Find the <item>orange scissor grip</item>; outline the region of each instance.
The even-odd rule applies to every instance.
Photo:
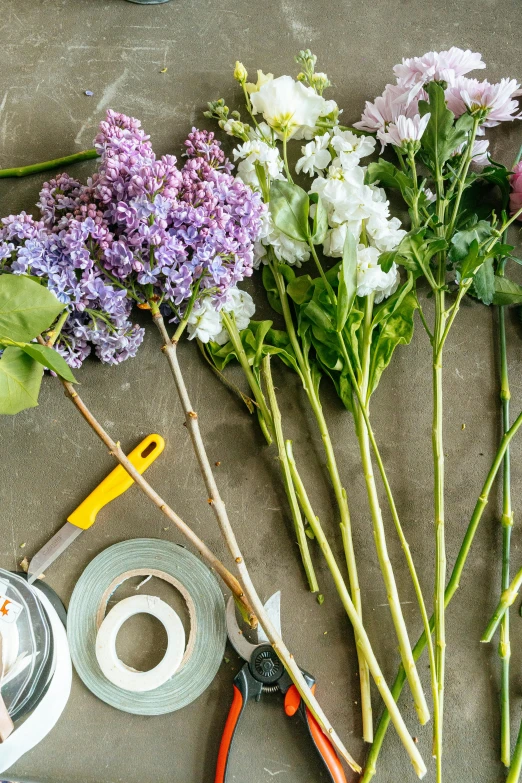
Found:
[[[244,706],[243,697],[238,687],[234,683],[233,688],[233,700],[229,712],[223,733],[218,754],[215,779],[215,783],[224,783],[230,748],[238,720]]]

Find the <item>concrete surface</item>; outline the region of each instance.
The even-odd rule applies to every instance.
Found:
[[[138,116],[152,135],[157,152],[177,151],[191,124],[201,124],[205,101],[223,95],[232,105],[240,99],[231,76],[236,57],[248,67],[294,74],[293,53],[310,45],[336,86],[334,93],[348,121],[358,118],[364,100],[380,92],[399,58],[456,45],[482,51],[492,80],[520,74],[522,46],[515,32],[520,10],[517,0],[442,2],[326,0],[267,0],[263,3],[200,0],[145,7],[117,0],[3,0],[1,17],[0,162],[4,167],[57,157],[89,146],[106,106]],[[194,344],[183,344],[181,354],[211,459],[221,461],[217,478],[262,597],[281,587],[284,633],[299,662],[317,676],[320,701],[356,759],[363,760],[353,637],[320,556],[315,557],[325,599],[322,607],[306,592],[272,450],[264,449],[257,427],[201,361]],[[212,780],[220,735],[231,698],[231,680],[239,665],[230,651],[217,679],[199,700],[181,712],[153,719],[122,714],[95,699],[76,677],[67,712],[50,736],[17,764],[11,775],[44,783],[194,783]],[[39,408],[0,422],[2,456],[0,565],[9,568],[38,549],[112,467],[112,461],[51,378],[45,379]],[[460,783],[493,783],[504,778],[498,759],[498,662],[495,645],[479,645],[480,634],[498,596],[500,559],[499,499],[496,493],[486,512],[459,593],[448,613],[448,665],[445,734],[445,778]],[[156,334],[150,328],[138,358],[112,370],[90,360],[79,374],[83,396],[113,436],[130,449],[149,431],[164,434],[168,448],[149,473],[151,481],[222,557],[229,561],[207,503]],[[447,540],[450,568],[498,440],[495,323],[494,313],[469,302],[464,306],[446,351]],[[427,340],[419,328],[410,348],[399,350],[376,395],[372,417],[427,597],[431,596],[433,573],[430,443],[430,372]],[[284,717],[279,697],[273,696],[249,711],[237,739],[230,779],[239,783],[310,783],[326,779],[297,727]],[[351,503],[367,628],[388,680],[395,675],[398,657],[375,553],[352,425],[325,382],[324,399]],[[91,558],[106,547],[127,537],[150,536],[182,541],[135,488],[101,514],[95,527],[81,537],[48,573],[48,581],[67,602],[76,581]],[[337,523],[317,435],[294,376],[279,367],[276,372],[289,433],[306,457],[306,478],[313,484],[315,505],[339,549]],[[393,730],[389,731],[381,757],[379,782],[414,781],[414,773]],[[1,182],[1,214],[33,208],[42,177]],[[389,518],[390,549],[412,639],[418,636],[421,621]],[[522,347],[519,314],[509,317],[509,344],[514,412],[520,408]],[[521,718],[521,619],[513,610],[513,726]],[[509,165],[521,141],[521,126],[491,132],[494,157]],[[151,635],[133,664],[154,664],[165,638],[142,618],[127,632]],[[430,727],[419,729],[408,693],[400,704],[427,762],[430,756]],[[514,503],[518,523],[522,484],[520,439],[513,447]],[[513,565],[520,564],[521,527],[514,530]],[[425,656],[419,666],[427,688],[429,680]],[[257,280],[253,285],[261,303],[264,297]],[[91,164],[73,170],[87,176]],[[375,693],[375,715],[382,708]],[[435,781],[432,767],[425,780]]]

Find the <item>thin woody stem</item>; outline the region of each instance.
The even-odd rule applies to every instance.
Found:
[[[516,599],[522,582],[522,567],[517,573],[507,589],[503,591],[499,602],[491,619],[488,624],[484,633],[481,639],[482,642],[490,642],[494,633],[506,612]]]
[[[270,620],[254,586],[229,519],[224,502],[221,498],[208,458],[199,427],[198,417],[191,404],[177,356],[177,345],[170,340],[161,313],[155,312],[153,319],[162,337],[163,343],[163,350],[167,357],[184,414],[186,425],[207,491],[208,501],[211,506],[230,553],[236,564],[247,598],[252,606],[265,633],[308,708],[339,753],[353,770],[359,772],[360,768],[349,753],[333,728],[309,687],[298,665]]]
[[[520,726],[520,727],[513,756],[505,783],[519,783],[522,772],[522,720]]]

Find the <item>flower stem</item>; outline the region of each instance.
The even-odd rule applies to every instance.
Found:
[[[373,295],[365,297],[364,314],[362,329],[362,353],[361,362],[362,376],[357,405],[354,412],[356,430],[372,519],[375,543],[397,638],[402,661],[405,669],[413,696],[416,710],[421,726],[429,720],[429,711],[412,654],[409,638],[401,607],[395,579],[387,548],[385,532],[373,470],[368,428],[361,410],[364,404],[367,419],[369,414],[366,405],[369,378],[373,312]]]
[[[497,451],[476,504],[462,543],[444,595],[444,602],[447,607],[459,587],[461,576],[483,513],[488,501],[491,488],[505,455],[507,449],[512,439],[522,425],[522,411],[509,430],[503,435]],[[368,783],[376,773],[376,764],[390,721],[390,714],[385,709],[378,724],[373,745],[370,750],[363,776],[360,783]],[[406,680],[404,669],[401,665],[391,690],[394,699],[398,700]],[[417,661],[427,645],[427,635],[423,632],[413,650],[413,657]],[[430,629],[434,629],[434,616],[430,620]]]
[[[346,490],[342,485],[334,450],[326,420],[322,408],[318,391],[314,383],[308,356],[303,351],[296,332],[286,289],[286,282],[273,259],[269,265],[275,280],[282,307],[286,329],[301,373],[304,389],[316,420],[325,453],[326,463],[340,515],[340,525],[352,600],[358,614],[362,619],[362,604],[353,541],[351,521]],[[366,742],[373,742],[373,727],[371,719],[371,700],[369,672],[367,664],[358,648],[359,677],[360,681],[363,724],[363,737]]]
[[[83,151],[67,156],[44,162],[28,165],[24,167],[18,167],[0,170],[0,178],[9,178],[22,177],[54,169],[66,165],[85,160],[93,159],[99,157],[98,152],[94,149]]]
[[[228,516],[225,505],[221,498],[209,461],[200,431],[197,413],[193,410],[177,356],[177,345],[170,340],[161,313],[154,315],[154,321],[163,339],[163,350],[167,357],[177,391],[184,413],[185,421],[208,495],[208,501],[212,508],[229,551],[235,562],[241,578],[245,594],[251,604],[266,635],[304,701],[341,756],[353,770],[360,771],[360,767],[351,756],[330,723],[309,687],[298,665],[270,620],[253,584],[248,569],[244,560]]]
[[[522,720],[521,722],[519,732],[512,760],[509,767],[509,771],[506,779],[506,783],[519,783],[522,771]]]
[[[319,586],[316,577],[308,546],[308,542],[291,473],[283,435],[281,415],[276,396],[270,365],[270,355],[265,355],[262,365],[271,411],[271,419],[273,427],[273,433],[278,449],[279,457],[285,490],[290,506],[299,548],[310,591],[314,593],[319,591]]]
[[[500,696],[501,718],[501,761],[506,767],[510,766],[511,755],[510,740],[511,729],[510,722],[510,659],[511,655],[509,610],[504,615],[501,622],[498,652],[501,662],[501,691]],[[511,535],[513,524],[513,515],[511,497],[511,472],[510,453],[508,448],[504,457],[503,470],[503,506],[501,522],[502,528],[502,566],[501,587],[503,591],[509,588],[510,581],[510,561]],[[503,434],[509,429],[510,419],[510,396],[507,356],[505,306],[498,306],[500,356],[500,389],[502,428]],[[504,276],[506,259],[502,258],[499,262],[496,272],[498,276]]]
[[[507,610],[514,602],[517,598],[518,592],[522,583],[522,567],[517,573],[513,580],[503,592],[493,615],[487,626],[485,631],[481,639],[482,642],[490,642],[494,633]]]
[[[304,487],[298,474],[292,452],[291,441],[287,441],[287,451],[298,495],[307,519],[327,562],[343,605],[355,630],[358,648],[362,650],[378,689],[386,705],[392,707],[392,719],[395,727],[409,755],[416,772],[420,779],[425,775],[426,769],[418,750],[407,729],[393,697],[389,690],[374,654],[364,628],[352,602],[336,560],[318,518],[314,514]]]
[[[283,134],[282,143],[283,152],[283,156],[285,171],[288,181],[293,185],[293,180],[291,174],[288,163],[287,152],[288,131],[286,129]]]

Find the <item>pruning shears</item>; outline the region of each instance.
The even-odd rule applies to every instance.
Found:
[[[237,622],[234,599],[230,598],[227,605],[226,616],[227,630],[230,641],[235,650],[246,662],[235,677],[233,683],[233,699],[224,729],[218,755],[215,779],[215,783],[226,783],[231,779],[227,775],[232,744],[240,718],[250,702],[259,702],[263,693],[274,693],[278,691],[284,695],[284,708],[286,715],[290,717],[297,716],[301,719],[328,773],[329,783],[347,783],[343,768],[332,744],[302,700],[299,693],[269,642],[261,627],[257,631],[257,644],[253,644],[247,640]],[[265,605],[265,609],[273,625],[280,631],[280,591],[270,597]],[[301,669],[309,687],[315,690],[315,677]]]

